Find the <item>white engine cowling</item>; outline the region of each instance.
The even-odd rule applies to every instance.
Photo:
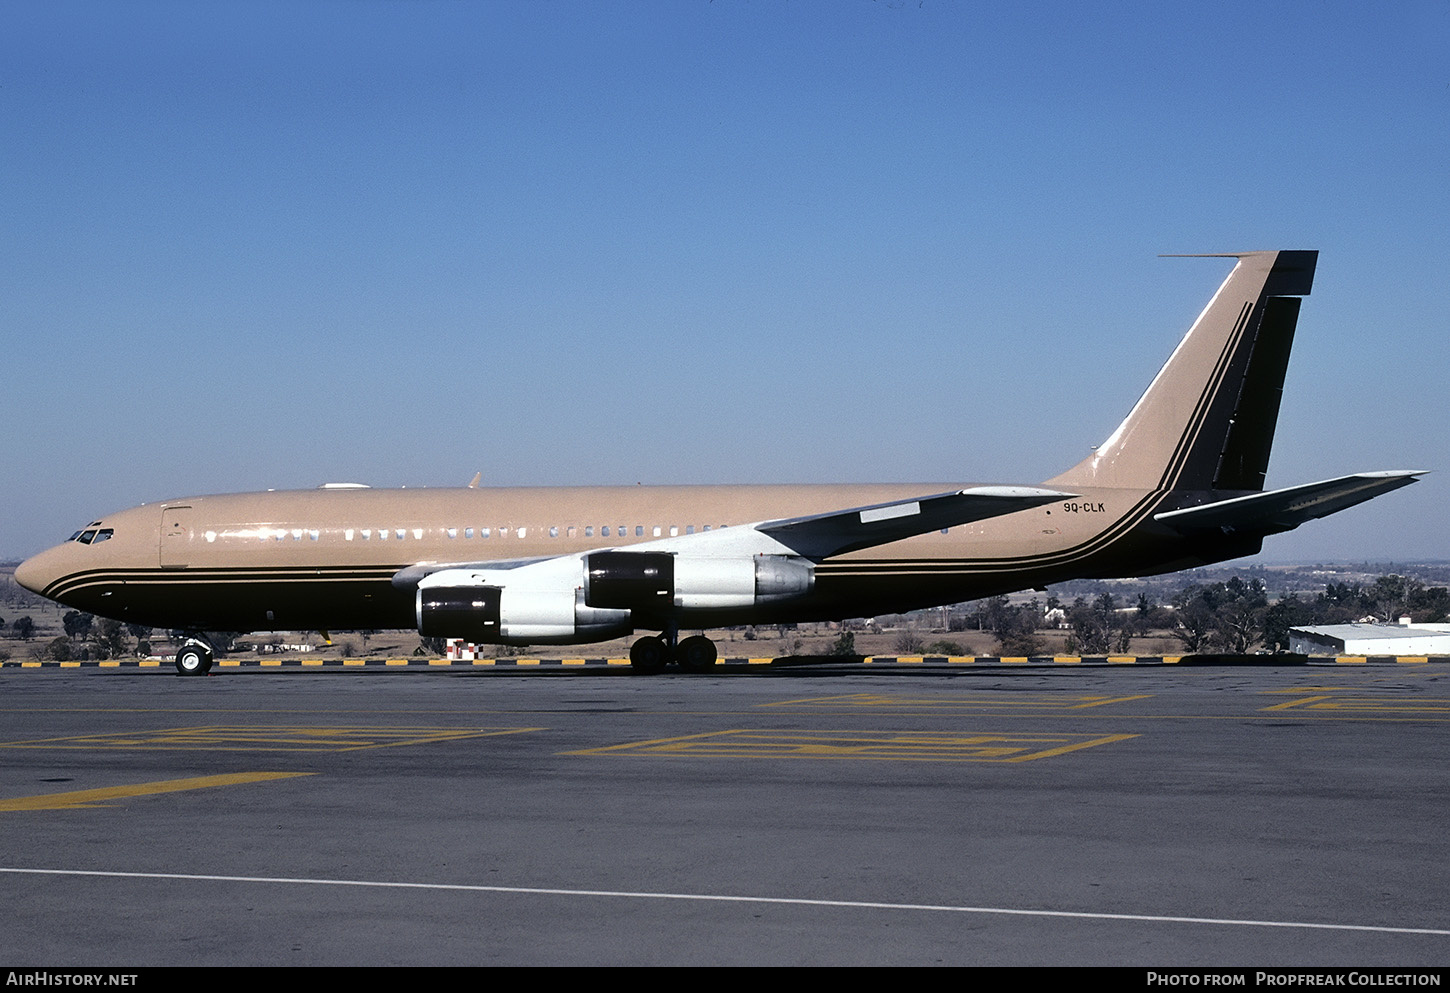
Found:
[[[480,571],[453,569],[431,574],[419,583],[416,598],[416,613],[419,632],[426,637],[462,638],[476,643],[561,644],[606,640],[632,631],[630,610],[598,608],[585,604],[576,561],[553,560],[511,570]]]
[[[691,611],[740,610],[806,595],[814,585],[814,568],[808,560],[780,555],[686,556],[670,552],[609,550],[536,562],[510,569],[444,569],[427,575],[417,584],[416,613],[419,632],[428,637],[462,638],[476,643],[563,644],[605,640],[631,632],[636,624],[658,624]]]
[[[807,560],[776,555],[732,556],[689,556],[666,552],[602,551],[585,556],[585,603],[595,607],[626,608],[656,613],[673,608],[681,610],[710,610],[746,608],[805,595],[814,587],[814,568]]]

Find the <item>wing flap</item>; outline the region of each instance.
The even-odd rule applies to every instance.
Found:
[[[1219,501],[1203,505],[1156,514],[1153,519],[1184,533],[1205,531],[1277,533],[1293,529],[1307,521],[1327,516],[1411,483],[1424,473],[1423,469],[1361,473],[1324,481]]]

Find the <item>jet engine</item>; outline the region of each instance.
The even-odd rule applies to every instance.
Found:
[[[448,568],[427,575],[417,584],[416,613],[419,632],[428,637],[462,638],[477,643],[580,643],[604,640],[631,632],[635,627],[662,625],[692,611],[740,610],[805,595],[814,587],[814,567],[804,559],[778,555],[732,556],[685,556],[669,552],[611,550],[534,562],[512,568]]]
[[[551,590],[518,589],[505,585],[420,585],[417,595],[417,617],[420,634],[430,637],[462,638],[475,643],[571,643],[606,640],[633,631],[629,610],[602,610],[586,605],[578,588]]]
[[[805,595],[814,585],[814,567],[805,559],[776,555],[713,557],[681,555],[665,552],[598,551],[585,556],[584,602],[594,608],[630,608],[656,614],[670,609],[699,610],[746,608]]]

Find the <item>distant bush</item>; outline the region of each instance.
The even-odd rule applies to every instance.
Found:
[[[923,650],[924,654],[952,657],[966,656],[972,654],[970,649],[953,640],[941,639],[926,645]]]

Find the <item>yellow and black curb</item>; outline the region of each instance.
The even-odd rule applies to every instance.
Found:
[[[721,674],[764,667],[787,668],[853,665],[910,667],[1013,666],[1022,667],[1155,665],[1202,666],[1259,666],[1421,664],[1450,662],[1450,656],[1312,656],[1280,654],[1276,655],[1098,656],[837,656],[735,657],[721,658],[713,670]],[[419,657],[351,659],[297,658],[217,658],[214,670],[397,668],[424,669],[536,668],[630,668],[628,658],[568,658],[505,657],[458,660]],[[90,661],[9,660],[0,664],[5,669],[173,669],[173,660],[150,658]]]

